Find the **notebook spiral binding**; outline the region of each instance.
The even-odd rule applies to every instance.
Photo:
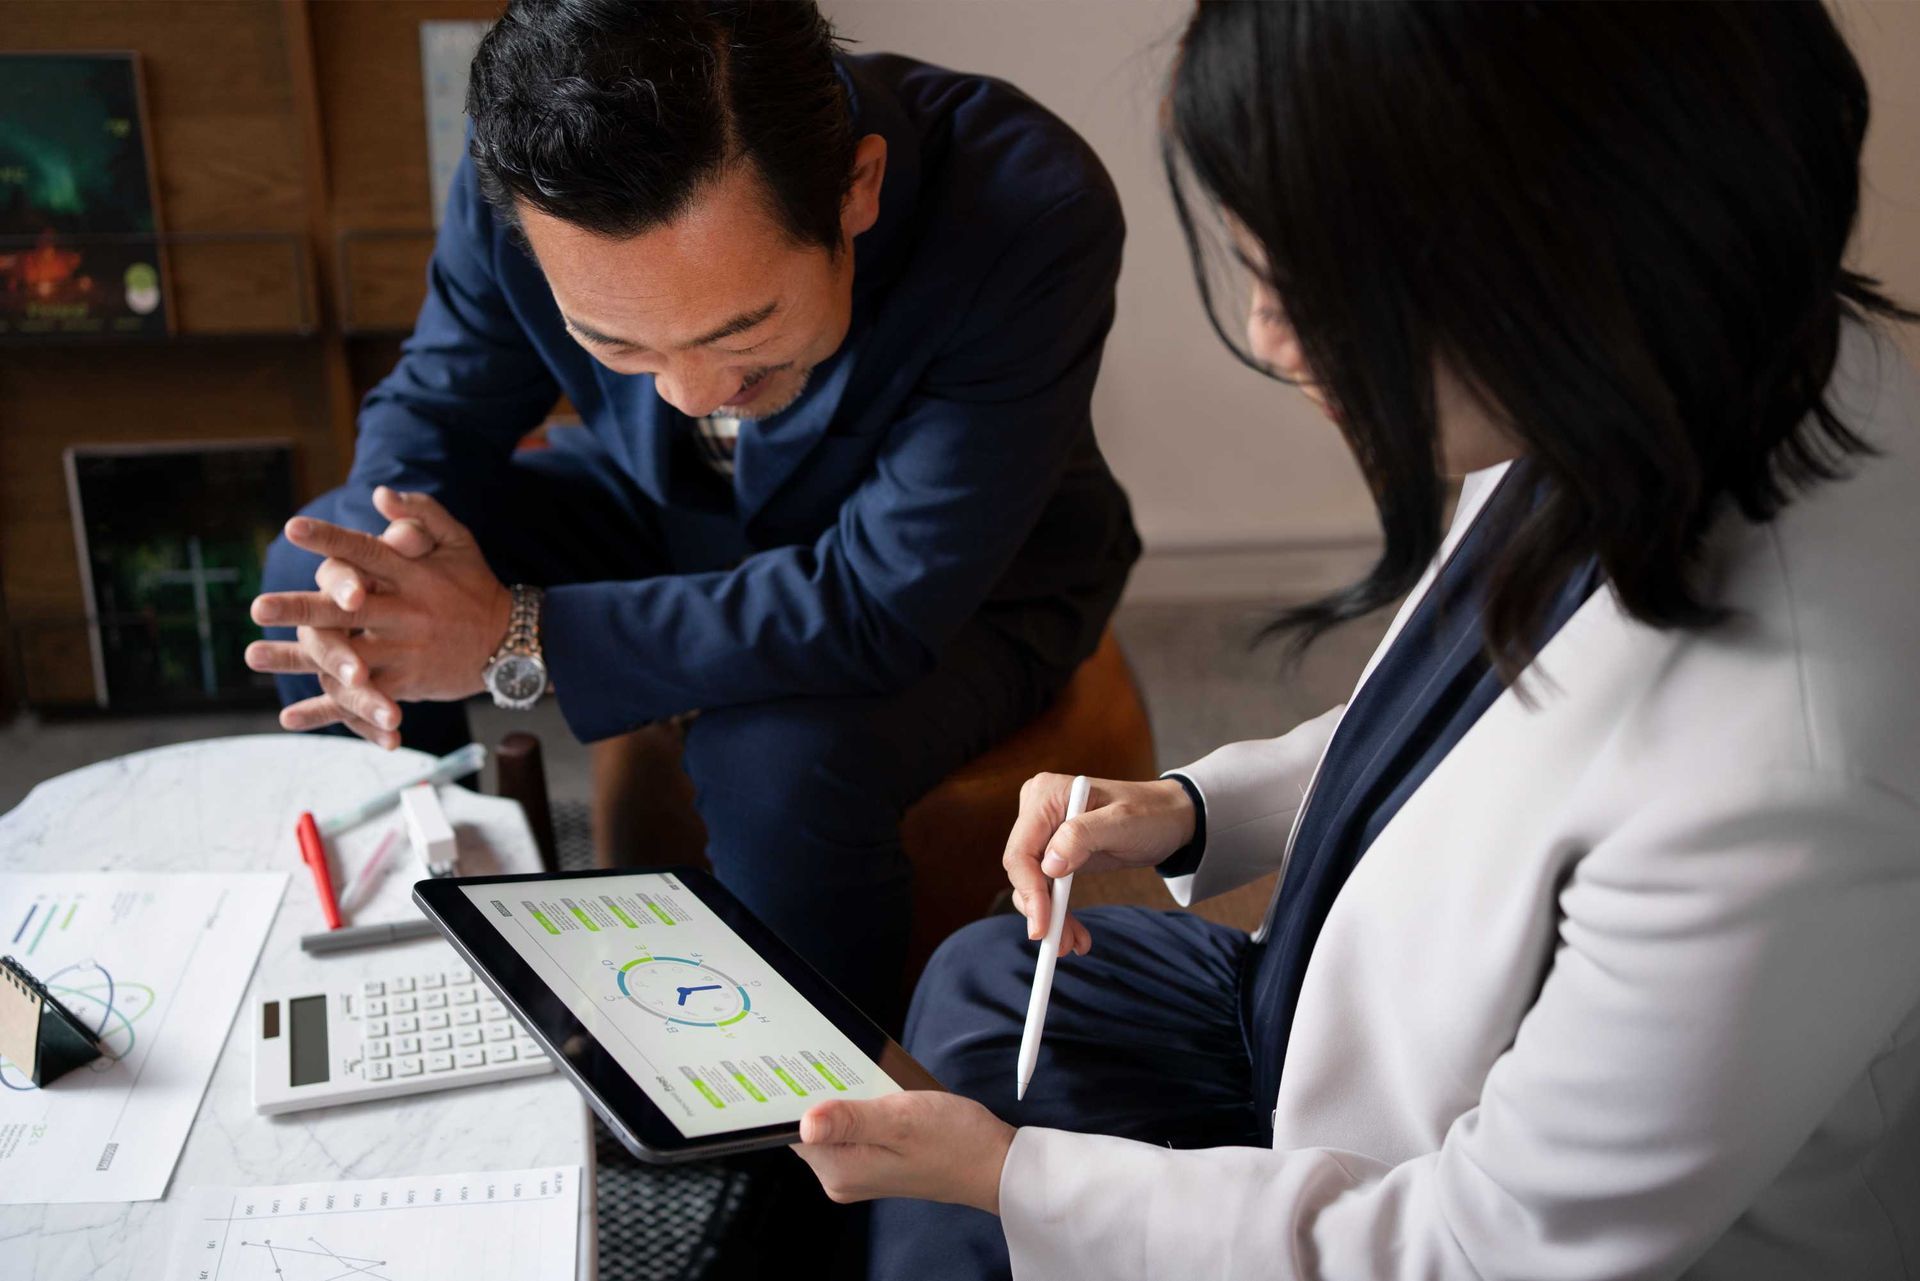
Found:
[[[18,1034],[7,1038],[6,1050],[8,1061],[30,1079],[35,1087],[43,1087],[67,1072],[103,1056],[104,1050],[93,1032],[36,977],[11,955],[0,956],[0,972],[8,989],[0,992],[0,1028]]]

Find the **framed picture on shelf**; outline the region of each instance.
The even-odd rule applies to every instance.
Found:
[[[442,223],[447,195],[458,163],[466,151],[466,126],[465,105],[471,63],[491,21],[430,19],[419,24],[431,205],[435,228]]]
[[[259,592],[265,549],[294,510],[292,443],[270,440],[69,448],[65,462],[75,544],[86,598],[96,703],[103,708],[132,711],[271,704],[272,681],[245,668],[243,650],[260,632],[247,613]]]
[[[151,336],[170,332],[169,291],[138,57],[132,53],[0,53],[0,339]]]

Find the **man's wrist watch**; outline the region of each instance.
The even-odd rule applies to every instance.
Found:
[[[535,705],[548,686],[548,676],[540,645],[539,624],[544,593],[537,587],[514,585],[511,589],[512,601],[508,631],[505,640],[483,669],[482,680],[498,707],[511,710],[525,710]]]

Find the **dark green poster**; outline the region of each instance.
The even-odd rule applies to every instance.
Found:
[[[235,442],[231,444],[71,449],[68,453],[69,484],[90,611],[97,697],[103,706],[131,710],[272,701],[272,681],[244,667],[245,644],[261,635],[249,616],[250,601],[259,593],[264,552],[293,506],[292,451],[286,443]]]
[[[166,287],[143,119],[138,65],[134,54],[0,54],[0,338],[139,335],[167,333]]]

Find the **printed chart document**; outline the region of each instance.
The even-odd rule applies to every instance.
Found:
[[[11,1064],[0,1064],[0,1204],[148,1200],[162,1197],[275,915],[287,877],[276,873],[0,873],[0,949],[18,959],[99,1038],[108,1055],[37,1090]]]
[[[176,1217],[166,1281],[433,1281],[575,1281],[578,1230],[580,1167],[566,1167],[244,1188],[202,1187],[189,1191]]]
[[[694,1137],[797,1120],[813,1102],[826,1097],[868,1098],[897,1092],[900,1087],[671,873],[640,873],[582,881],[464,886],[465,893],[685,1136]]]

